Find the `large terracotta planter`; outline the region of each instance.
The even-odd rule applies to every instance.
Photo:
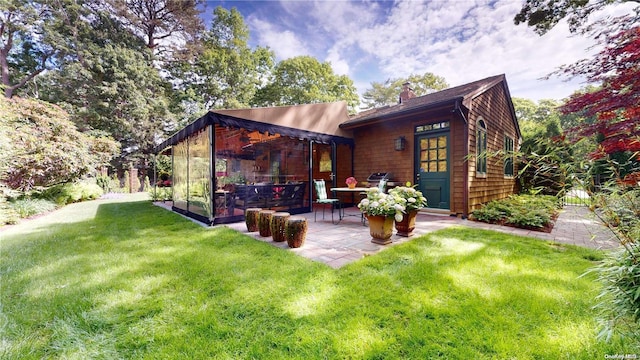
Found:
[[[395,227],[397,231],[397,235],[405,237],[409,237],[413,235],[413,232],[415,228],[416,218],[419,210],[410,210],[405,214],[403,214],[403,220],[399,222],[395,221]]]
[[[304,243],[306,237],[307,229],[307,220],[303,217],[296,216],[292,216],[287,219],[285,229],[285,236],[288,246],[292,248],[297,248],[301,247]]]
[[[393,231],[394,216],[374,215],[366,215],[369,223],[370,234],[372,238],[371,242],[382,245],[385,245],[391,243],[391,238]]]

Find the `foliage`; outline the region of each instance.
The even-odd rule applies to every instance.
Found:
[[[411,210],[417,210],[423,208],[427,206],[427,199],[423,196],[422,192],[417,190],[413,187],[402,186],[398,186],[389,190],[389,194],[393,197],[395,202],[401,205],[405,208],[405,212]]]
[[[151,61],[151,54],[138,39],[130,34],[106,14],[98,13],[89,25],[95,30],[78,37],[79,45],[87,50],[82,56],[82,61],[70,59],[62,63],[53,71],[48,72],[42,79],[41,90],[49,101],[61,104],[69,108],[73,120],[81,129],[102,131],[120,143],[122,151],[115,164],[119,167],[140,160],[136,167],[145,169],[146,159],[153,151],[157,139],[166,136],[165,129],[171,129],[174,122],[174,117],[169,108],[168,92],[170,93],[169,84],[161,78]]]
[[[594,337],[597,328],[593,299],[601,289],[593,274],[580,277],[603,253],[573,246],[558,247],[540,240],[460,227],[431,233],[336,269],[221,226],[205,229],[175,214],[143,201],[106,200],[96,203],[75,204],[59,210],[58,219],[43,218],[2,231],[1,263],[4,358],[135,358],[342,359],[418,359],[441,358],[464,359],[604,359],[606,355],[637,353],[638,342],[614,336],[611,343],[598,342]]]
[[[192,43],[198,40],[199,35],[203,28],[198,7],[203,4],[204,0],[109,0],[119,18],[132,29],[137,36],[144,39],[147,47],[158,55],[171,56],[175,52],[185,49],[177,44],[184,43]]]
[[[11,208],[22,218],[27,218],[32,216],[41,214],[49,212],[55,210],[57,206],[55,203],[49,200],[41,199],[35,199],[25,198],[16,200],[10,203]]]
[[[248,45],[249,31],[239,11],[235,8],[228,10],[218,6],[213,12],[213,18],[210,30],[206,31],[203,36],[200,52],[193,62],[180,62],[173,67],[172,72],[176,82],[183,95],[183,106],[195,101],[203,101],[203,109],[218,108],[237,108],[249,106],[257,88],[263,84],[266,80],[265,76],[272,71],[274,61],[274,55],[272,51],[266,48],[258,47],[253,50]]]
[[[57,106],[40,101],[16,98],[12,99],[2,99],[3,107],[8,108],[8,113],[3,114],[2,131],[9,143],[10,151],[0,154],[2,178],[10,188],[27,191],[37,186],[50,186],[57,183],[73,181],[91,172],[99,166],[115,152],[117,145],[111,140],[107,138],[96,139],[79,132],[69,118],[68,114]]]
[[[598,298],[601,302],[596,306],[600,311],[602,329],[598,337],[605,340],[610,341],[616,332],[639,339],[640,335],[638,328],[640,321],[640,248],[637,244],[629,249],[619,249],[607,255],[603,262],[591,270],[598,275],[598,279],[603,285],[603,290]]]
[[[552,218],[558,211],[560,203],[556,197],[548,195],[513,195],[505,199],[491,201],[472,213],[473,218],[479,221],[494,223],[503,223],[524,228],[542,228],[549,224]]]
[[[253,105],[264,106],[292,105],[325,102],[342,101],[346,102],[350,112],[354,112],[359,104],[359,97],[352,80],[345,75],[338,75],[334,73],[330,63],[326,62],[322,63],[310,56],[299,56],[281,61],[276,65],[272,79],[266,86],[258,90],[253,101]]]
[[[603,40],[605,47],[594,59],[580,62],[560,70],[572,76],[585,76],[590,82],[601,83],[601,87],[591,92],[574,95],[561,109],[566,113],[574,113],[579,112],[587,116],[593,116],[598,119],[592,124],[587,124],[569,131],[570,139],[575,141],[583,137],[595,135],[601,136],[597,151],[591,154],[593,159],[600,159],[612,154],[622,152],[640,152],[640,73],[640,69],[637,65],[640,61],[640,25],[633,28],[615,33],[606,33]]]
[[[150,187],[147,191],[152,201],[165,201],[172,200],[172,189],[171,187],[167,187],[153,186],[155,187]]]
[[[630,0],[613,0],[591,1],[559,0],[526,0],[522,7],[520,12],[515,16],[514,21],[516,25],[524,23],[531,27],[534,27],[536,32],[541,35],[545,33],[556,25],[562,19],[567,18],[570,30],[575,33],[579,28],[583,27],[590,14],[601,9],[606,6],[612,4],[625,2]]]
[[[390,194],[386,194],[382,192],[376,187],[367,190],[367,197],[361,200],[357,207],[363,212],[368,215],[377,215],[394,216],[396,221],[402,221],[405,208],[402,204],[396,202],[396,198]]]
[[[557,140],[562,132],[560,128],[560,114],[558,110],[559,102],[552,100],[541,100],[537,103],[531,100],[514,98],[514,106],[522,134],[522,143],[517,155],[519,173],[518,180],[521,190],[525,192],[535,191],[542,194],[553,195],[560,195],[571,186],[572,176],[574,169],[574,149],[570,147],[568,143]]]
[[[1,84],[6,98],[11,98],[17,90],[49,68],[50,59],[58,51],[53,41],[54,36],[49,33],[53,30],[53,24],[57,22],[56,15],[61,16],[56,8],[46,1],[12,0],[3,0],[0,4],[0,64]]]
[[[102,188],[92,179],[87,179],[82,181],[52,186],[46,189],[36,196],[40,198],[49,200],[59,205],[64,205],[84,201],[98,199],[103,193]]]
[[[404,83],[409,82],[416,96],[420,96],[445,89],[450,86],[443,77],[428,72],[422,75],[418,75],[414,74],[410,75],[406,78],[401,78],[387,79],[384,83],[376,82],[371,82],[371,88],[366,90],[363,95],[365,108],[381,107],[381,106],[397,104]]]

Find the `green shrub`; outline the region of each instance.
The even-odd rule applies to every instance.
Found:
[[[0,225],[13,224],[18,223],[19,219],[19,215],[13,208],[10,203],[6,202],[0,202]]]
[[[42,199],[21,199],[9,203],[11,207],[20,218],[25,218],[36,215],[46,213],[52,211],[56,209],[56,204],[48,200]]]
[[[530,211],[518,211],[507,217],[506,222],[523,228],[542,228],[546,225],[551,221],[551,216],[547,210],[539,209],[534,209]]]
[[[149,194],[152,201],[160,201],[171,200],[172,198],[172,188],[170,187],[159,187],[155,186],[157,187],[150,187],[148,191]]]
[[[592,270],[598,274],[598,278],[603,284],[603,290],[599,297],[600,301],[597,307],[600,311],[602,330],[599,335],[600,339],[609,340],[616,331],[636,337],[640,336],[638,328],[640,321],[640,247],[637,243],[622,249],[610,253],[601,264]]]
[[[99,198],[104,193],[101,187],[93,181],[89,180],[79,182],[57,185],[49,188],[43,192],[39,197],[50,200],[59,205],[64,205],[76,202],[91,200]]]
[[[101,187],[104,193],[110,192],[111,185],[111,181],[109,177],[104,175],[101,175],[96,177],[96,181],[97,185]]]
[[[473,218],[479,221],[494,223],[505,223],[526,228],[541,228],[550,223],[552,217],[560,207],[560,202],[556,197],[548,195],[513,195],[504,199],[491,201],[472,213]]]

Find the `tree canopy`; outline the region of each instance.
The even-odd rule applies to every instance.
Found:
[[[616,3],[622,3],[634,0],[602,0],[598,1],[578,0],[526,0],[521,9],[514,19],[514,23],[517,25],[524,23],[534,28],[537,33],[541,35],[545,33],[555,26],[559,21],[566,18],[571,32],[576,32],[580,27],[584,26],[590,14],[607,6]]]
[[[352,80],[345,75],[338,75],[334,73],[330,63],[326,62],[322,63],[310,56],[299,56],[281,61],[276,65],[272,77],[267,85],[257,91],[252,105],[265,106],[292,105],[310,103],[329,102],[345,100],[350,111],[354,111],[359,103],[359,97]]]
[[[184,62],[176,65],[173,69],[174,83],[178,84],[177,88],[186,94],[187,102],[202,99],[204,109],[215,108],[236,108],[249,107],[257,88],[265,82],[266,74],[270,73],[275,62],[273,52],[266,48],[260,47],[253,49],[248,46],[249,36],[249,31],[241,15],[235,8],[228,10],[218,6],[213,12],[213,17],[210,29],[202,34],[202,41],[199,55],[191,62]]]
[[[580,93],[572,96],[562,108],[563,113],[579,113],[597,118],[594,123],[581,125],[569,132],[573,139],[596,134],[600,134],[602,138],[597,151],[592,154],[594,158],[601,158],[607,155],[622,151],[640,152],[640,65],[640,25],[630,29],[608,34],[603,40],[605,47],[593,59],[580,62],[573,66],[565,67],[562,72],[571,76],[584,75],[591,83],[601,83],[600,87],[590,92]]]
[[[414,74],[410,75],[406,78],[399,78],[389,79],[384,82],[371,82],[371,88],[366,90],[363,96],[365,104],[365,108],[370,108],[388,105],[397,104],[404,83],[409,82],[416,96],[420,96],[448,88],[450,86],[443,77],[428,72],[422,75],[418,75]]]
[[[13,99],[0,98],[0,108],[3,112],[0,128],[0,133],[7,142],[0,154],[0,180],[13,189],[28,190],[38,186],[48,186],[77,179],[99,167],[106,164],[119,150],[118,144],[107,137],[92,137],[78,131],[66,112],[59,107],[45,102],[17,97]]]

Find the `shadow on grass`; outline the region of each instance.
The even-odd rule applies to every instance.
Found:
[[[336,270],[222,227],[207,229],[145,202],[99,204],[94,219],[49,226],[44,233],[16,234],[4,239],[0,267],[5,339],[0,354],[4,358],[78,357],[85,358],[427,358],[431,357],[470,358],[595,358],[629,349],[632,345],[596,343],[592,301],[598,290],[591,277],[578,278],[592,263],[586,259],[598,256],[594,251],[568,247],[562,251],[546,243],[497,233],[460,228],[439,231]]]

